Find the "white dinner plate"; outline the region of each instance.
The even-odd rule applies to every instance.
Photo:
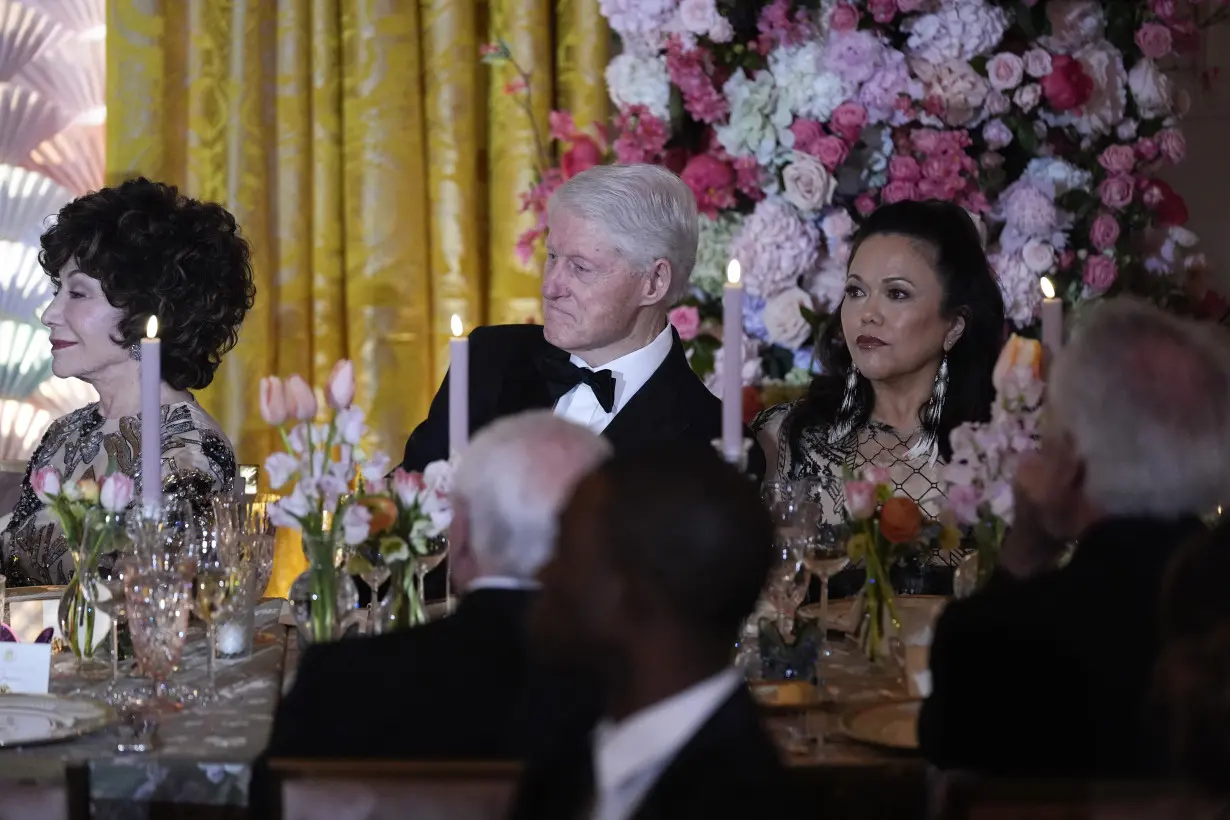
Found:
[[[917,734],[919,711],[922,703],[921,699],[870,704],[852,708],[843,713],[840,719],[840,727],[847,736],[858,741],[890,749],[912,751],[919,749]]]
[[[111,707],[99,701],[50,695],[24,694],[2,694],[0,698],[0,747],[26,746],[70,740],[102,729],[114,723],[117,717]]]

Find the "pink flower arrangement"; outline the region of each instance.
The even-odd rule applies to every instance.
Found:
[[[1199,254],[1186,245],[1157,260],[1141,250],[1147,232],[1185,222],[1188,213],[1181,197],[1154,177],[1162,165],[1185,160],[1181,100],[1154,61],[1189,48],[1199,29],[1229,17],[1205,3],[1189,7],[1172,0],[1035,0],[834,0],[822,21],[804,0],[771,0],[749,19],[712,0],[601,0],[600,8],[623,45],[618,69],[606,72],[617,109],[608,132],[597,124],[581,131],[561,111],[553,115],[536,184],[524,193],[525,209],[536,217],[516,248],[528,260],[545,231],[545,201],[570,176],[601,161],[660,163],[683,177],[703,214],[693,289],[674,318],[687,341],[695,368],[708,376],[721,336],[719,300],[726,261],[738,257],[746,276],[749,339],[761,353],[754,372],[800,385],[811,365],[810,337],[767,332],[764,314],[808,292],[821,313],[838,305],[850,241],[830,238],[819,226],[839,212],[855,226],[881,204],[932,197],[957,203],[976,216],[1017,328],[1025,330],[1038,320],[1038,278],[1045,271],[1068,301],[1092,300],[1109,291],[1172,299],[1183,287],[1156,274],[1164,268],[1176,279],[1187,275],[1183,257]],[[501,42],[483,50],[518,99],[527,102],[532,86]]]

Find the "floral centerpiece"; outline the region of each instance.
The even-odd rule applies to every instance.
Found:
[[[276,490],[294,481],[294,489],[269,507],[271,524],[301,531],[309,569],[292,584],[290,596],[300,634],[308,641],[327,641],[341,636],[347,614],[357,606],[359,592],[341,565],[344,559],[344,503],[361,475],[379,481],[391,462],[383,453],[365,454],[360,445],[368,430],[363,410],[352,405],[355,392],[354,370],[351,361],[341,360],[333,367],[324,391],[326,402],[334,413],[327,424],[314,423],[320,406],[312,388],[297,374],[284,381],[274,376],[260,380],[260,409],[265,421],[279,428],[285,449],[270,455],[264,463],[271,484]]]
[[[848,480],[844,487],[848,531],[847,552],[852,562],[862,561],[867,576],[861,593],[865,615],[860,637],[868,659],[875,660],[883,655],[885,638],[900,625],[895,611],[890,571],[893,565],[913,552],[938,543],[941,549],[951,549],[960,541],[959,533],[934,521],[928,521],[919,505],[909,497],[894,495],[891,477],[882,468],[870,467],[856,480]]]
[[[84,672],[94,659],[94,651],[108,633],[110,619],[94,605],[102,588],[98,581],[99,562],[103,556],[117,549],[119,540],[124,534],[123,514],[134,499],[134,481],[119,471],[113,459],[108,468],[108,474],[99,482],[92,478],[83,478],[67,484],[55,467],[47,466],[35,470],[30,478],[32,488],[38,498],[58,521],[74,561],[74,572],[61,599],[59,618],[61,633]]]
[[[976,546],[976,585],[982,585],[995,566],[1005,535],[1013,520],[1013,480],[1020,457],[1037,448],[1037,431],[1044,386],[1041,376],[1042,351],[1039,342],[1012,335],[996,363],[993,379],[997,392],[989,423],[963,423],[951,433],[952,459],[939,467],[939,482],[948,504],[947,511],[968,532]]]
[[[788,398],[817,370],[813,329],[840,303],[853,234],[862,218],[882,203],[934,197],[959,203],[977,218],[1005,296],[1009,318],[1019,331],[1036,336],[1041,300],[1039,277],[1048,275],[1069,307],[1122,292],[1143,295],[1172,308],[1223,318],[1227,304],[1212,290],[1183,199],[1160,177],[1187,154],[1181,120],[1191,100],[1166,74],[1167,60],[1198,49],[1200,30],[1230,17],[1227,3],[1154,0],[777,0],[746,3],[713,0],[600,0],[600,9],[623,45],[606,70],[607,91],[618,112],[610,123],[576,124],[567,112],[553,112],[538,151],[538,182],[523,194],[523,208],[535,218],[514,249],[527,260],[544,233],[546,199],[569,177],[600,162],[652,162],[675,170],[692,189],[703,214],[692,293],[672,316],[698,373],[719,384],[723,271],[732,256],[742,263],[745,291],[744,383],[773,385],[778,398]],[[530,92],[526,74],[502,42],[484,48],[484,57],[506,81],[505,92],[520,97]]]
[[[388,598],[381,606],[385,626],[406,628],[426,621],[421,585],[422,572],[416,572],[416,562],[422,561],[432,550],[434,543],[443,537],[452,519],[452,509],[449,497],[454,466],[449,461],[436,461],[428,465],[423,473],[411,472],[398,468],[387,482],[383,480],[366,482],[343,513],[342,522],[346,543],[358,549],[348,561],[349,572],[365,577],[372,577],[372,562],[379,562],[388,568],[390,583]]]

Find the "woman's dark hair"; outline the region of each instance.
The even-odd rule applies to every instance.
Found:
[[[41,236],[40,264],[59,291],[62,271],[69,263],[97,281],[110,304],[124,312],[115,343],[129,347],[143,338],[149,315],[158,316],[164,380],[176,390],[203,388],[210,384],[223,355],[236,345],[240,326],[255,297],[249,245],[241,236],[234,217],[222,206],[185,197],[173,186],[138,178],[79,197],[61,208],[54,224]]]
[[[949,384],[940,419],[938,441],[941,457],[950,458],[949,432],[964,422],[988,420],[995,394],[991,376],[1004,339],[1005,308],[1000,288],[983,249],[979,232],[966,210],[955,204],[939,200],[907,201],[882,206],[867,217],[854,236],[850,259],[854,258],[863,242],[874,236],[895,235],[917,240],[933,250],[933,264],[943,290],[941,310],[945,317],[964,316],[964,331],[948,354]],[[838,414],[852,361],[843,333],[839,306],[820,333],[816,353],[824,371],[811,382],[808,392],[787,420],[791,450],[797,450],[804,428],[830,426]],[[868,422],[875,402],[871,384],[865,378],[859,377],[854,429]]]

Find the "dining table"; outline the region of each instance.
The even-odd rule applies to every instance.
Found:
[[[272,599],[257,604],[254,646],[249,658],[216,662],[216,697],[204,703],[190,696],[204,689],[207,681],[206,640],[201,625],[190,626],[182,660],[171,681],[177,694],[188,695],[182,708],[160,710],[152,728],[147,721],[126,719],[122,709],[109,727],[65,742],[0,749],[0,793],[7,787],[66,786],[73,800],[87,804],[71,816],[123,820],[158,818],[246,818],[253,763],[267,744],[279,699],[292,686],[301,646],[283,599]],[[789,706],[765,702],[765,725],[780,745],[793,775],[827,817],[920,819],[926,815],[927,769],[915,750],[853,739],[843,722],[853,710],[876,704],[909,703],[909,692],[899,672],[868,664],[854,643],[837,634],[820,666],[823,676],[821,696]],[[59,695],[103,700],[111,681],[85,682],[75,674],[71,653],[55,656],[50,692]],[[150,685],[129,668],[121,672],[120,686],[136,689]],[[119,751],[144,738],[152,741],[146,751]]]

